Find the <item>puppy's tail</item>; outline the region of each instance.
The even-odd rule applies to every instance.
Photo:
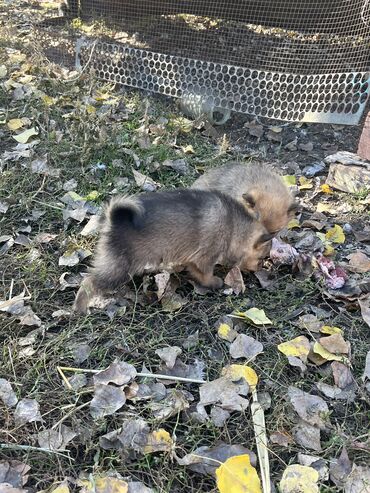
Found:
[[[143,206],[138,198],[121,197],[119,198],[113,198],[109,204],[105,212],[105,216],[111,227],[112,226],[123,226],[127,227],[130,226],[135,229],[140,227],[145,212]]]

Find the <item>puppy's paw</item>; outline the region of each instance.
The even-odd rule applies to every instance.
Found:
[[[222,279],[220,277],[216,276],[212,276],[207,284],[207,288],[208,287],[215,290],[218,289],[222,288],[223,284],[224,284]]]

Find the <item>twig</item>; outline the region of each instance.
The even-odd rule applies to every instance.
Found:
[[[71,455],[64,454],[59,451],[51,450],[49,449],[26,445],[12,444],[6,444],[0,443],[0,449],[19,450],[24,450],[41,452],[53,454],[61,456],[69,459],[73,461],[75,460],[69,456]]]
[[[203,384],[208,382],[201,380],[188,378],[168,375],[159,374],[143,373],[137,373],[137,376],[141,377],[150,378],[155,378],[163,380],[180,381],[178,382],[194,383]],[[104,370],[98,370],[88,369],[69,367],[65,367],[57,366],[58,372],[62,375],[64,371],[76,372],[87,373],[92,373],[94,374],[99,373]]]
[[[73,388],[72,386],[64,374],[62,369],[60,368],[62,367],[57,366],[57,370],[65,384],[70,390],[73,390]]]
[[[43,190],[46,180],[46,175],[44,175],[42,182],[40,186],[36,191],[30,198],[30,200],[34,200],[37,195]]]
[[[270,469],[268,455],[267,439],[264,412],[261,405],[258,401],[257,392],[255,387],[252,387],[252,393],[253,401],[251,405],[252,418],[257,448],[257,453],[259,461],[263,493],[271,493]]]
[[[56,206],[40,201],[36,199],[32,199],[32,201],[49,208],[61,211],[64,211],[64,208]]]

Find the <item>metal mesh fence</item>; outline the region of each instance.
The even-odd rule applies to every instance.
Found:
[[[201,98],[207,105],[284,120],[324,122],[354,124],[360,119],[369,91],[370,31],[370,0],[176,0],[69,0],[49,14],[37,28],[38,39],[42,41],[47,55],[72,62],[75,49],[79,67],[91,64],[100,78],[180,98]]]

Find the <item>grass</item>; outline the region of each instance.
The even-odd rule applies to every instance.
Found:
[[[11,90],[0,93],[0,105],[5,109],[6,119],[28,117],[40,131],[34,157],[4,162],[0,185],[0,199],[10,203],[7,213],[0,216],[1,234],[14,234],[30,224],[30,239],[40,232],[56,233],[56,239],[48,244],[12,247],[0,260],[0,299],[7,299],[13,282],[13,294],[18,294],[26,286],[32,294],[30,305],[43,322],[32,345],[33,354],[22,357],[22,340],[34,329],[20,324],[5,314],[0,314],[0,341],[2,349],[0,376],[11,380],[19,398],[34,398],[39,402],[44,422],[16,426],[12,412],[0,402],[0,442],[31,447],[23,450],[1,449],[1,458],[22,460],[31,466],[30,485],[38,491],[49,488],[66,477],[78,478],[82,471],[97,474],[113,470],[139,480],[161,492],[215,492],[215,479],[198,475],[179,465],[166,453],[139,456],[131,461],[123,460],[119,451],[101,449],[98,444],[100,436],[119,427],[127,418],[142,417],[154,428],[162,427],[176,436],[176,453],[181,456],[203,445],[213,446],[219,441],[242,444],[255,450],[253,429],[249,411],[232,414],[225,427],[217,428],[209,421],[201,423],[185,421],[181,415],[162,421],[155,421],[147,401],[125,406],[112,416],[94,422],[85,405],[91,398],[91,385],[73,393],[64,386],[57,372],[57,366],[75,366],[74,353],[75,347],[85,342],[91,347],[90,357],[79,366],[89,369],[106,368],[116,357],[133,364],[138,371],[143,364],[151,371],[158,371],[159,361],[154,350],[166,346],[180,345],[191,333],[199,332],[199,341],[195,347],[183,350],[182,359],[190,364],[195,359],[204,360],[206,379],[216,379],[230,360],[227,344],[217,337],[214,326],[219,317],[248,305],[263,308],[274,323],[271,329],[244,326],[244,331],[264,343],[264,351],[252,364],[260,377],[259,391],[270,392],[273,406],[265,412],[268,435],[277,430],[291,430],[297,418],[286,400],[287,387],[294,385],[308,392],[316,392],[314,384],[321,380],[332,383],[323,368],[311,366],[304,376],[288,365],[286,358],[276,348],[277,344],[303,334],[288,315],[307,305],[321,306],[330,312],[330,324],[343,328],[346,339],[351,342],[353,371],[359,384],[369,343],[368,331],[358,311],[348,312],[340,305],[324,299],[319,283],[312,280],[299,280],[283,269],[279,273],[279,282],[273,291],[262,290],[253,276],[246,276],[248,288],[244,296],[225,296],[219,293],[201,296],[192,291],[183,276],[180,292],[189,302],[175,314],[164,313],[158,303],[147,304],[129,303],[125,314],[111,319],[102,310],[81,318],[53,318],[52,313],[59,309],[70,309],[75,295],[75,289],[61,290],[59,279],[65,268],[58,267],[58,257],[72,245],[93,250],[95,240],[82,238],[79,233],[82,227],[76,221],[64,222],[62,216],[63,184],[74,178],[78,183],[76,191],[83,196],[97,190],[99,195],[93,203],[98,206],[111,196],[117,178],[129,178],[123,193],[135,193],[139,190],[132,178],[133,158],[125,152],[124,147],[134,151],[141,161],[140,172],[148,174],[166,189],[191,185],[200,170],[217,165],[236,155],[233,151],[223,152],[222,141],[216,144],[195,128],[186,133],[180,131],[177,123],[180,115],[174,102],[98,82],[87,72],[72,83],[64,80],[58,68],[46,62],[29,47],[23,49],[26,57],[23,62],[16,62],[7,48],[17,49],[21,47],[10,27],[2,25],[1,29],[6,35],[0,49],[0,62],[8,67],[8,77],[17,80],[25,73],[32,76],[31,93],[20,100],[15,100]],[[321,456],[327,460],[338,456],[343,445],[349,449],[351,458],[359,464],[367,464],[369,451],[356,448],[353,443],[367,432],[370,409],[368,396],[360,388],[355,403],[337,401],[331,405],[331,428],[323,434]],[[36,451],[36,432],[62,421],[78,433],[64,456]],[[303,450],[295,444],[287,448],[271,445],[272,480],[278,482],[286,464],[297,462],[296,454]],[[143,150],[136,139],[143,125],[157,124],[159,117],[166,117],[165,132],[157,144]],[[191,172],[183,177],[167,168],[152,172],[151,163],[180,158],[187,159]],[[33,174],[27,168],[32,160],[47,154],[49,167],[60,169],[60,178]],[[13,149],[16,143],[6,125],[1,125],[0,154]],[[186,389],[198,400],[198,385],[178,385],[178,389]],[[107,94],[116,102],[112,105],[94,99],[99,94]],[[44,214],[36,222],[28,219],[35,208]],[[87,262],[67,270],[74,273],[85,270]],[[42,93],[54,99],[51,105],[43,102]],[[98,162],[105,165],[105,171],[94,171]],[[336,492],[335,487],[323,486],[321,491]],[[183,149],[191,145],[194,153],[184,154]],[[142,294],[142,286],[136,286],[136,295]],[[30,262],[36,248],[39,257]],[[114,165],[117,158],[123,162],[121,166]],[[92,103],[96,111],[87,110]]]

